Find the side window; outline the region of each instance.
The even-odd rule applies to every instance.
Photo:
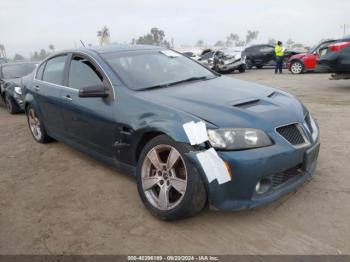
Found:
[[[83,87],[95,85],[101,85],[103,82],[103,78],[102,76],[95,67],[90,61],[84,58],[78,57],[74,57],[71,61],[69,72],[69,77],[68,86],[72,88],[79,89]]]
[[[42,80],[43,72],[44,68],[46,63],[42,63],[38,68],[36,74],[36,79],[41,80]]]
[[[267,53],[274,52],[274,48],[269,46],[263,46],[261,47],[260,48],[260,52]]]
[[[43,76],[43,81],[44,81],[56,84],[62,85],[64,70],[65,63],[67,55],[62,55],[64,56],[58,56],[51,59],[47,61],[45,69]]]

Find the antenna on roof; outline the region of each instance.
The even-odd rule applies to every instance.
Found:
[[[80,41],[81,43],[84,48],[85,48],[85,45],[81,39]]]

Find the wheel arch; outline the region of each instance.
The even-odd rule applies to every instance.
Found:
[[[26,94],[24,98],[24,111],[27,112],[28,107],[31,106],[34,108],[39,117],[42,117],[40,109],[32,94]]]
[[[137,163],[140,157],[142,151],[146,144],[154,138],[161,135],[168,135],[162,131],[158,130],[148,130],[142,134],[138,140],[138,141],[135,146],[134,155],[135,163]]]
[[[295,62],[300,62],[303,66],[305,69],[305,64],[304,63],[301,59],[297,58],[293,58],[290,62],[290,65]]]

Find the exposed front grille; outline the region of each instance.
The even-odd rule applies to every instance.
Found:
[[[277,128],[276,131],[282,136],[290,143],[293,145],[300,145],[305,143],[306,142],[300,130],[297,125],[298,124],[292,124],[290,125],[289,125]]]
[[[283,184],[292,178],[299,176],[302,176],[303,173],[302,172],[300,168],[301,167],[296,167],[294,168],[293,168],[283,172],[275,174],[271,176],[272,186],[274,188],[278,187],[278,186]]]

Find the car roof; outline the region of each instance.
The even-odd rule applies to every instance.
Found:
[[[138,45],[118,44],[114,44],[105,46],[87,47],[78,48],[74,49],[66,50],[58,53],[77,52],[93,52],[101,54],[105,53],[116,52],[132,51],[151,50],[160,50],[165,49],[164,47],[148,45]]]

